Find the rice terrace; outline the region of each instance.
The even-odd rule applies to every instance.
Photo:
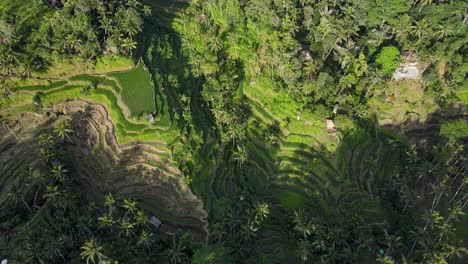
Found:
[[[1,0],[0,9],[0,263],[197,263],[465,263],[468,259],[468,155],[467,6],[465,1],[252,0],[248,1],[228,0]]]

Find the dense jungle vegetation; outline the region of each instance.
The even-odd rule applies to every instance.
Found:
[[[7,258],[9,263],[449,263],[468,262],[468,30],[468,2],[461,0],[28,0],[0,0],[0,261]],[[154,217],[164,224],[154,225]]]

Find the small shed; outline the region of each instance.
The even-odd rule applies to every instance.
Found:
[[[417,56],[412,52],[408,51],[406,51],[401,54],[404,58],[404,60],[395,71],[392,77],[396,80],[408,79],[417,80],[421,78],[421,72],[419,68],[419,60]]]
[[[149,123],[150,121],[150,123],[154,122],[154,116],[152,114],[148,114],[146,117]]]
[[[162,221],[157,218],[157,217],[153,215],[153,216],[150,217],[150,222],[157,228],[158,228],[162,225]]]
[[[329,133],[333,133],[337,131],[337,129],[332,119],[326,119],[325,122],[325,127],[327,132]]]
[[[312,54],[308,46],[303,46],[303,47],[300,52],[302,57],[304,61],[312,61],[313,57],[312,59]]]

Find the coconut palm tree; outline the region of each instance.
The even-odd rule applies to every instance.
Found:
[[[153,237],[152,239],[153,234],[148,232],[149,231],[144,230],[140,233],[139,238],[139,239],[137,243],[137,246],[143,247],[149,250],[151,246],[154,241]]]
[[[56,203],[59,197],[63,196],[63,194],[58,188],[58,186],[47,186],[45,193],[43,196],[43,198],[52,203],[52,205],[57,205],[54,203]]]
[[[69,128],[69,122],[67,121],[61,121],[55,124],[54,132],[58,137],[62,139],[62,140],[66,138],[70,140],[70,139],[69,135],[73,133],[73,130]]]
[[[101,16],[100,21],[100,28],[105,31],[104,32],[105,34],[104,41],[105,43],[105,37],[110,35],[108,34],[112,31],[113,27],[113,20],[110,18],[104,15],[105,16]]]
[[[303,211],[295,211],[294,214],[293,220],[294,226],[294,230],[299,233],[302,237],[306,238],[313,234],[316,230],[318,227],[318,225],[312,224],[305,216]]]
[[[437,39],[440,40],[440,39],[448,37],[453,35],[454,33],[452,29],[446,25],[438,25],[438,28],[436,34],[438,35]]]
[[[112,194],[110,192],[109,194],[105,196],[105,199],[104,206],[108,208],[109,213],[110,215],[115,208],[115,206],[116,202]]]
[[[310,241],[304,239],[300,239],[297,246],[297,252],[299,256],[305,264],[312,254],[311,253],[311,249],[312,245]]]
[[[113,218],[112,214],[108,213],[110,214],[106,214],[98,218],[98,228],[105,230],[111,230],[114,226],[116,222]]]
[[[415,22],[414,26],[411,27],[411,33],[415,36],[416,36],[419,41],[424,39],[427,35],[427,30],[429,27],[427,20],[423,19],[420,20]]]
[[[136,9],[142,4],[137,1],[139,0],[128,0],[126,5],[129,7],[131,7]]]
[[[236,149],[233,154],[233,160],[237,162],[239,166],[241,166],[247,161],[248,157],[248,153],[245,147],[241,145],[238,145]]]
[[[418,0],[414,3],[416,6],[416,3],[419,3],[420,6],[419,11],[420,13],[422,9],[425,5],[426,6],[432,4],[433,0]]]
[[[182,251],[184,251],[186,247],[182,244],[180,240],[175,237],[173,237],[170,247],[165,250],[165,254],[168,256],[171,263],[182,263],[185,258],[187,257],[185,253]]]
[[[144,5],[143,7],[143,11],[142,9],[144,16],[148,17],[151,16],[152,12],[151,6],[149,5]]]
[[[120,230],[120,235],[124,235],[126,237],[131,237],[134,233],[134,229],[136,224],[131,222],[125,217],[123,217],[118,223],[118,227]]]
[[[137,202],[131,199],[124,199],[123,202],[124,204],[121,206],[127,210],[127,214],[129,213],[134,216],[137,210]]]
[[[97,259],[99,263],[100,262],[104,256],[102,253],[103,249],[101,245],[100,247],[97,242],[93,239],[89,240],[91,241],[86,241],[81,248],[82,251],[80,255],[82,259],[86,261],[86,264],[92,263],[96,263]]]
[[[137,210],[135,217],[135,220],[138,225],[142,227],[146,227],[149,222],[149,218],[147,214],[142,210]]]
[[[313,77],[316,73],[319,67],[316,65],[314,61],[308,61],[304,63],[303,70],[304,75],[308,77],[309,79]]]
[[[136,44],[138,44],[130,38],[124,38],[122,41],[122,42],[121,46],[125,54],[132,56],[132,50],[136,48]]]
[[[62,167],[64,166],[60,164],[58,165],[53,165],[51,171],[52,175],[56,181],[62,182],[65,178],[67,172],[68,172],[67,170]]]
[[[39,144],[44,148],[50,150],[54,145],[54,140],[52,135],[45,133],[41,133],[39,137]]]
[[[270,208],[268,203],[257,202],[254,207],[255,213],[256,214],[255,218],[258,222],[259,223],[263,222],[268,216],[270,213]]]
[[[39,155],[41,160],[45,163],[49,162],[55,155],[55,153],[51,151],[41,147],[39,150]]]
[[[219,40],[216,36],[214,36],[210,38],[208,42],[208,46],[211,51],[216,53],[217,52],[221,50],[222,46],[220,41]]]
[[[243,237],[247,240],[248,240],[257,236],[257,232],[259,229],[259,228],[255,221],[253,221],[247,220],[249,221],[245,221],[241,226],[242,232],[242,237]]]

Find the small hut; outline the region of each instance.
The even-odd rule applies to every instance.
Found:
[[[150,222],[151,223],[157,228],[158,228],[162,225],[162,221],[157,218],[157,217],[153,215],[152,217],[151,215]]]
[[[312,59],[312,54],[308,46],[303,46],[303,47],[300,52],[302,57],[304,61],[312,61],[313,57]]]
[[[332,119],[326,119],[325,122],[325,127],[327,132],[330,133],[334,133],[338,130],[337,129]]]
[[[154,121],[154,116],[152,114],[148,114],[146,117],[149,123],[155,122]]]
[[[396,80],[408,79],[417,80],[421,78],[421,72],[419,68],[419,60],[417,56],[412,52],[408,51],[406,51],[401,54],[404,58],[404,60],[395,71],[392,77]]]

